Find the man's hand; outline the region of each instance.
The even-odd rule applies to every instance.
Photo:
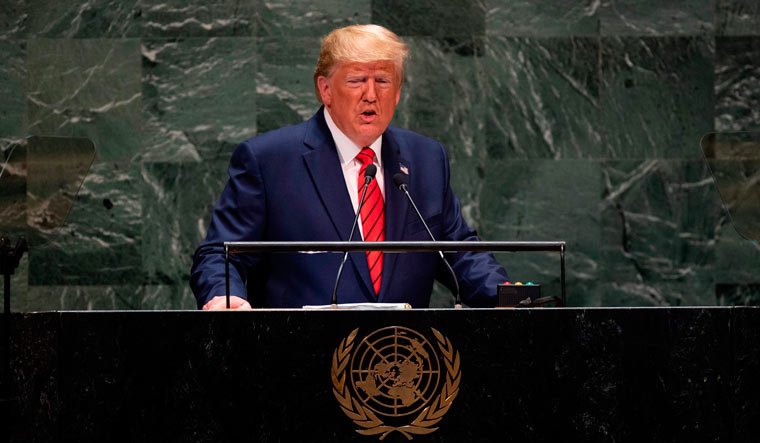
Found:
[[[205,304],[202,309],[205,310],[226,310],[226,296],[217,296]],[[230,296],[230,310],[251,310],[252,308],[250,304],[245,299],[235,296]]]

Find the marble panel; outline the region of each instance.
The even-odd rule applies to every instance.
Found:
[[[542,214],[544,201],[569,206],[538,186],[523,195],[511,194],[505,186],[520,182],[510,177],[494,179],[503,163],[512,176],[523,177],[521,168],[545,177],[555,165],[564,179],[544,189],[582,188],[578,195],[590,195],[591,160],[608,160],[602,187],[622,191],[598,210],[599,193],[563,211],[580,240],[604,228],[595,246],[568,257],[572,306],[758,303],[756,271],[760,262],[758,246],[741,239],[707,193],[708,181],[691,162],[658,172],[659,159],[701,160],[698,142],[705,131],[759,130],[758,63],[760,8],[755,0],[644,1],[613,0],[573,2],[479,0],[475,2],[385,1],[368,2],[226,0],[212,4],[191,0],[61,1],[33,9],[30,0],[7,0],[0,3],[0,53],[7,61],[0,69],[0,144],[27,134],[87,136],[95,140],[99,165],[113,172],[96,174],[104,183],[87,182],[89,206],[78,215],[73,235],[84,232],[85,241],[71,239],[31,255],[14,277],[14,286],[24,299],[29,277],[36,295],[46,284],[59,293],[69,284],[83,292],[90,286],[124,288],[141,295],[126,297],[134,308],[194,306],[186,288],[188,257],[207,228],[208,212],[223,182],[229,156],[237,143],[257,133],[307,119],[318,107],[311,79],[321,36],[337,26],[374,21],[405,35],[413,53],[394,123],[444,141],[451,157],[452,185],[462,201],[465,217],[486,240],[509,240],[502,235],[536,224],[536,233],[558,235],[563,225]],[[553,291],[559,283],[548,276],[559,269],[552,255],[524,265],[510,253],[501,257],[513,277],[540,269],[540,281]],[[133,208],[112,220],[98,213],[119,199]],[[450,306],[449,290],[437,285],[432,305]],[[631,251],[616,246],[624,229],[633,229]],[[492,214],[523,207],[522,219]],[[125,162],[151,162],[122,174]],[[67,263],[61,272],[44,261]],[[189,179],[190,173],[203,177],[195,183]],[[28,36],[61,38],[23,40]],[[144,41],[123,39],[145,35]],[[88,306],[84,295],[77,306]],[[500,231],[499,223],[514,223]],[[167,251],[153,256],[152,248]]]
[[[601,49],[602,76],[600,98],[600,106],[604,111],[601,117],[603,156],[613,159],[674,158],[691,159],[703,157],[698,143],[704,134],[712,130],[714,103],[712,87],[713,83],[714,43],[711,39],[684,37],[662,37],[658,38],[602,38]]]
[[[4,85],[0,89],[0,138],[24,136],[24,106],[26,91],[26,65],[25,61],[26,51],[26,42],[22,40],[0,40],[0,58],[3,62],[0,66],[0,85]]]
[[[739,235],[727,213],[723,212],[723,217],[716,233],[716,239],[715,252],[716,256],[715,279],[716,284],[735,284],[760,283],[760,276],[757,271],[760,267],[760,245],[756,242],[748,240]]]
[[[730,224],[744,237],[750,240],[760,240],[760,132],[726,132],[705,136],[702,144],[704,149],[706,161],[710,169],[722,201],[723,206],[730,216]]]
[[[144,286],[128,285],[105,286],[99,285],[78,286],[72,285],[27,286],[25,281],[21,287],[17,286],[13,287],[14,296],[12,302],[12,311],[17,312],[33,312],[57,310],[172,310],[180,309],[195,310],[196,302],[191,290],[186,283],[175,285],[148,285]]]
[[[442,142],[448,151],[451,168],[451,185],[461,201],[466,220],[478,229],[479,215],[478,203],[479,181],[478,170],[484,155],[484,135],[482,129],[483,108],[477,84],[476,71],[473,61],[476,53],[482,51],[482,41],[474,40],[458,43],[444,41],[429,37],[411,37],[405,39],[410,48],[410,58],[405,71],[401,97],[392,124],[409,129]]]
[[[28,0],[4,0],[0,5],[0,38],[18,39],[26,37],[28,16],[27,12],[28,8]]]
[[[27,210],[27,174],[26,161],[27,145],[23,140],[4,138],[0,138],[0,236],[8,238],[11,245],[15,246],[21,237],[28,238],[28,232],[26,228]],[[19,312],[17,301],[26,294],[28,283],[28,255],[24,253],[18,267],[11,276],[11,309]]]
[[[484,120],[488,159],[518,159],[533,158],[554,159],[577,158],[598,158],[601,150],[600,120],[599,73],[598,64],[599,40],[590,38],[510,38],[488,37],[485,57],[477,59],[482,105],[486,113]]]
[[[26,199],[27,191],[27,145],[23,140],[6,138],[8,139],[0,139],[0,232],[5,236],[21,235],[25,231],[27,214],[27,203]]]
[[[606,270],[599,272],[604,276],[596,288],[599,306],[612,307],[650,307],[673,306],[709,306],[717,304],[716,301],[713,280],[709,277],[710,273],[698,276],[697,278],[674,282],[647,282],[640,280],[625,280],[625,274],[611,276]],[[609,256],[602,252],[602,259],[606,260]]]
[[[605,36],[650,36],[673,35],[704,35],[712,33],[714,28],[715,0],[673,0],[669,1],[651,0],[604,0],[599,12],[601,34]]]
[[[39,39],[29,41],[27,62],[28,78],[27,115],[28,132],[35,135],[77,136],[90,138],[96,146],[96,161],[127,162],[140,150],[141,105],[139,43],[135,40],[63,40]]]
[[[755,0],[717,0],[716,25],[716,33],[719,35],[760,35],[760,4]]]
[[[254,38],[214,38],[206,39],[195,38],[183,40],[144,40],[142,47],[143,75],[142,88],[145,120],[144,149],[140,157],[143,161],[160,162],[202,161],[223,158],[228,159],[237,144],[255,133],[256,100],[255,96],[256,46]]]
[[[212,2],[200,0],[168,0],[164,1],[146,0],[137,0],[137,6],[139,10],[143,37],[229,37],[254,36],[260,0],[219,0]]]
[[[197,309],[197,303],[192,291],[187,282],[181,282],[175,285],[147,285],[142,288],[144,292],[142,302],[141,309],[160,310],[175,310],[179,309],[186,310],[193,310]]]
[[[22,258],[19,264],[19,266],[11,277],[11,312],[30,312],[27,308],[27,296],[29,288],[28,282],[29,278],[29,258],[27,253]]]
[[[261,2],[257,16],[258,20],[256,31],[259,36],[280,36],[289,39],[306,36],[320,37],[325,35],[334,29],[350,25],[371,23],[371,17],[370,0],[356,0],[348,2],[339,0],[283,0]],[[298,50],[298,46],[292,45],[289,49]]]
[[[101,163],[92,167],[63,226],[45,237],[48,243],[31,248],[29,253],[30,265],[30,285],[38,286],[43,285],[138,285],[142,282],[141,257],[141,232],[143,220],[141,211],[139,185],[141,180],[139,168],[133,165],[128,168],[121,167],[117,164]]]
[[[601,2],[597,0],[585,0],[581,1],[569,0],[485,0],[486,14],[486,34],[490,36],[539,36],[544,37],[555,36],[591,36],[599,34],[599,11]]]
[[[568,304],[575,306],[599,305],[595,285],[599,275],[600,226],[599,222],[600,186],[601,176],[598,162],[583,160],[521,160],[502,159],[490,161],[486,170],[480,200],[483,228],[481,234],[489,240],[516,241],[566,241]],[[500,253],[497,258],[505,266],[512,282],[532,282],[542,284],[542,296],[560,296],[560,260],[558,254],[547,252]]]
[[[760,131],[760,66],[757,62],[760,58],[760,36],[752,37],[716,37],[715,90],[715,131]]]
[[[760,284],[756,283],[747,284],[727,283],[716,283],[715,288],[715,292],[716,304],[722,306],[756,306],[760,304]]]
[[[454,299],[452,294],[450,290],[445,286],[437,281],[435,281],[429,305],[430,308],[452,308],[454,305]]]
[[[650,305],[702,305],[714,303],[713,279],[715,268],[715,243],[716,231],[724,216],[717,190],[705,162],[648,159],[644,161],[609,161],[602,163],[603,197],[601,212],[602,238],[601,242],[602,278],[606,283],[603,302],[605,306]]]
[[[464,2],[453,0],[372,0],[371,6],[372,12],[372,23],[384,26],[401,36],[467,37],[474,36],[483,36],[485,32],[485,26],[486,6],[483,0],[476,0]]]
[[[26,22],[28,35],[40,38],[104,38],[139,37],[141,12],[138,6],[138,0],[90,0],[86,1],[78,0],[57,0],[52,2],[45,2],[44,8],[36,6],[27,8],[28,18]]]
[[[26,295],[19,305],[19,310],[25,312],[33,312],[59,310],[133,310],[145,309],[142,302],[145,292],[141,286],[129,285],[117,285],[113,286],[93,285],[82,286],[65,284],[61,285],[30,286]]]
[[[256,122],[258,133],[262,133],[288,125],[297,124],[311,117],[322,104],[316,99],[313,78],[313,73],[319,56],[320,40],[315,37],[294,36],[285,38],[261,38],[257,43],[258,56],[256,78]]]
[[[143,220],[142,229],[142,266],[146,281],[153,285],[186,285],[189,280],[193,254],[200,241],[206,236],[213,206],[221,193],[227,178],[227,159],[198,163],[143,163],[141,170],[143,185],[141,200]],[[181,296],[175,296],[179,302]]]

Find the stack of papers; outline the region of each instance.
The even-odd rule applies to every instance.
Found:
[[[303,306],[303,309],[318,310],[341,309],[350,310],[393,310],[412,309],[411,305],[407,303],[347,303],[345,304],[338,304],[336,308],[332,304],[324,305],[307,305]]]

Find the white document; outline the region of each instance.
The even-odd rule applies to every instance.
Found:
[[[328,310],[332,309],[347,310],[395,310],[412,309],[411,305],[407,303],[348,303],[344,304],[338,304],[335,309],[332,304],[324,305],[307,305],[303,306],[303,309],[314,310]]]

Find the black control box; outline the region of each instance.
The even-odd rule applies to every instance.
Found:
[[[507,283],[498,285],[498,307],[516,307],[522,305],[530,305],[536,300],[541,298],[541,286],[534,284],[516,284]]]

